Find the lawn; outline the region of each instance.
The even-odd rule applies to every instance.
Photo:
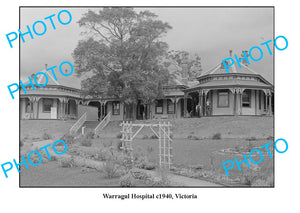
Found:
[[[21,186],[119,186],[119,178],[111,179],[104,176],[104,174],[94,169],[80,167],[68,168],[61,168],[57,162],[48,161],[28,170],[22,169]],[[221,160],[214,163],[213,165],[211,160],[212,152],[222,149],[229,148],[234,148],[238,146],[247,146],[250,141],[239,139],[224,139],[218,140],[206,139],[200,140],[178,139],[174,139],[173,145],[174,155],[174,165],[182,168],[186,168],[194,166],[200,167],[206,171],[216,170],[218,174],[225,175]],[[148,139],[144,140],[138,139],[133,142],[134,152],[145,155],[153,163],[158,164],[158,139]],[[111,146],[116,147],[120,140],[116,138],[97,138],[92,140],[93,143],[91,147],[79,147],[79,150],[85,153],[89,153],[97,149]],[[252,146],[260,146],[265,144],[270,141],[264,140],[251,141]],[[272,172],[272,167],[270,172],[270,170],[263,171],[262,176],[270,176]],[[235,173],[231,173],[233,179],[237,177]],[[242,175],[244,174],[238,171],[238,175]],[[233,160],[234,157],[232,157],[226,160]],[[246,171],[247,168],[242,168]]]
[[[20,120],[20,139],[23,140],[31,142],[45,139],[43,137],[45,133],[51,137],[53,139],[57,139],[59,138],[69,131],[69,130],[76,121],[77,120],[70,120],[66,121],[58,120]]]
[[[20,175],[20,186],[24,186],[24,187],[28,186],[32,187],[37,186],[45,186],[45,187],[49,186],[53,187],[58,186],[71,187],[71,186],[75,187],[82,186],[119,186],[119,178],[108,179],[104,177],[104,174],[99,172],[94,169],[77,167],[71,168],[63,168],[59,166],[57,162],[53,161],[49,161],[44,163],[44,162],[39,165],[35,167],[31,166],[28,170],[24,167],[22,167]]]
[[[172,120],[173,128],[173,166],[177,168],[182,168],[186,171],[178,173],[190,177],[199,178],[190,173],[190,167],[200,167],[203,171],[214,172],[214,175],[226,175],[221,163],[227,160],[234,160],[235,155],[220,159],[212,154],[216,151],[229,148],[246,147],[250,145],[253,147],[258,147],[270,142],[272,142],[273,130],[273,117],[255,117],[245,116],[243,117],[214,117],[197,119],[196,118]],[[95,170],[83,167],[62,168],[57,162],[50,161],[41,164],[28,170],[22,170],[21,181],[21,186],[119,186],[119,178],[106,178],[103,173]],[[75,121],[53,121],[45,120],[43,121],[21,121],[21,138],[27,137],[26,142],[42,139],[45,132],[51,136],[53,140],[60,137],[66,133]],[[158,165],[158,139],[148,139],[154,134],[148,129],[144,129],[133,142],[134,151],[147,157],[154,164]],[[99,138],[92,139],[92,147],[87,147],[79,146],[79,150],[83,152],[94,151],[97,149],[107,148],[111,146],[116,148],[121,141],[116,137],[119,133],[120,129],[119,122],[111,122],[106,128]],[[273,163],[264,156],[264,161],[268,162],[267,166],[262,168],[259,175],[266,177],[272,176],[273,170]],[[233,179],[241,175],[250,176],[243,170],[252,171],[244,167],[242,172],[236,171],[232,172],[230,178]],[[213,140],[212,136],[217,133],[220,133],[222,139]],[[159,121],[146,121],[154,123]],[[134,123],[141,123],[140,120]]]

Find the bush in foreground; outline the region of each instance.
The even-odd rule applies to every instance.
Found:
[[[152,186],[156,187],[165,186],[170,186],[170,181],[167,176],[166,172],[162,171],[160,171],[159,175],[155,176],[153,176],[150,174],[142,170],[134,168],[134,169],[129,170],[127,174],[121,177],[120,182],[120,186],[125,187],[147,186]]]
[[[118,133],[116,136],[116,138],[121,139],[122,137],[122,133]]]
[[[120,175],[120,165],[119,165],[113,160],[110,159],[105,161],[102,168],[102,172],[104,172],[106,177],[110,179],[112,178],[119,177]]]
[[[43,140],[48,140],[52,138],[51,135],[50,135],[47,133],[45,131],[42,137]]]
[[[90,147],[92,146],[92,141],[90,137],[85,135],[83,136],[82,136],[78,139],[80,144],[83,146]]]
[[[75,140],[74,141],[75,137],[75,136],[69,133],[65,134],[61,139],[62,140],[68,145],[73,144]]]
[[[217,133],[213,135],[212,138],[213,140],[217,140],[221,139],[221,133]]]
[[[75,166],[73,157],[66,157],[59,160],[59,162],[60,166],[64,168],[70,168]]]

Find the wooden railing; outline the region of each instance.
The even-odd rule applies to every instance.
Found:
[[[78,131],[81,126],[85,123],[87,116],[87,112],[85,112],[77,121],[70,129],[70,131],[69,129],[70,134],[75,133]]]
[[[97,126],[94,131],[96,135],[99,134],[100,131],[103,130],[110,121],[111,117],[111,112],[109,112]]]

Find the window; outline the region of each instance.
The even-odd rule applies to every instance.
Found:
[[[25,101],[25,112],[28,113],[32,113],[33,111],[33,106],[30,102],[29,99],[26,98]]]
[[[52,99],[48,99],[46,98],[44,99],[43,100],[43,112],[51,112],[51,108],[53,104],[53,100]]]
[[[170,114],[174,114],[175,112],[175,102],[173,103],[169,98],[167,101],[167,113]]]
[[[245,90],[242,95],[242,107],[251,107],[251,90]]]
[[[120,115],[120,102],[112,102],[112,114],[115,115]]]
[[[155,113],[158,114],[163,114],[163,100],[161,99],[156,101],[155,109]]]
[[[229,107],[229,91],[227,90],[219,90],[218,93],[218,107],[220,108],[225,107]]]

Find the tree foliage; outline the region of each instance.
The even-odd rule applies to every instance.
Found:
[[[186,65],[187,67],[187,75],[189,80],[193,80],[198,76],[201,74],[202,70],[201,62],[201,58],[196,54],[194,55],[190,55],[188,52],[184,51],[178,51],[172,50],[168,52],[167,57],[169,59],[174,62],[177,66],[181,67],[182,69],[183,65]],[[175,72],[174,74],[183,76],[182,70],[178,70],[176,74]]]
[[[119,98],[127,103],[135,103],[138,99],[142,100],[146,103],[162,95],[162,85],[166,82],[169,75],[167,69],[162,62],[167,53],[168,45],[160,39],[172,28],[169,24],[157,19],[157,17],[154,13],[147,11],[142,11],[138,13],[131,8],[103,8],[97,12],[89,10],[78,22],[80,27],[85,27],[88,38],[79,42],[73,53],[76,67],[76,72],[80,75],[84,75],[88,76],[82,83],[82,87],[86,94],[96,97],[102,97],[107,96]]]

